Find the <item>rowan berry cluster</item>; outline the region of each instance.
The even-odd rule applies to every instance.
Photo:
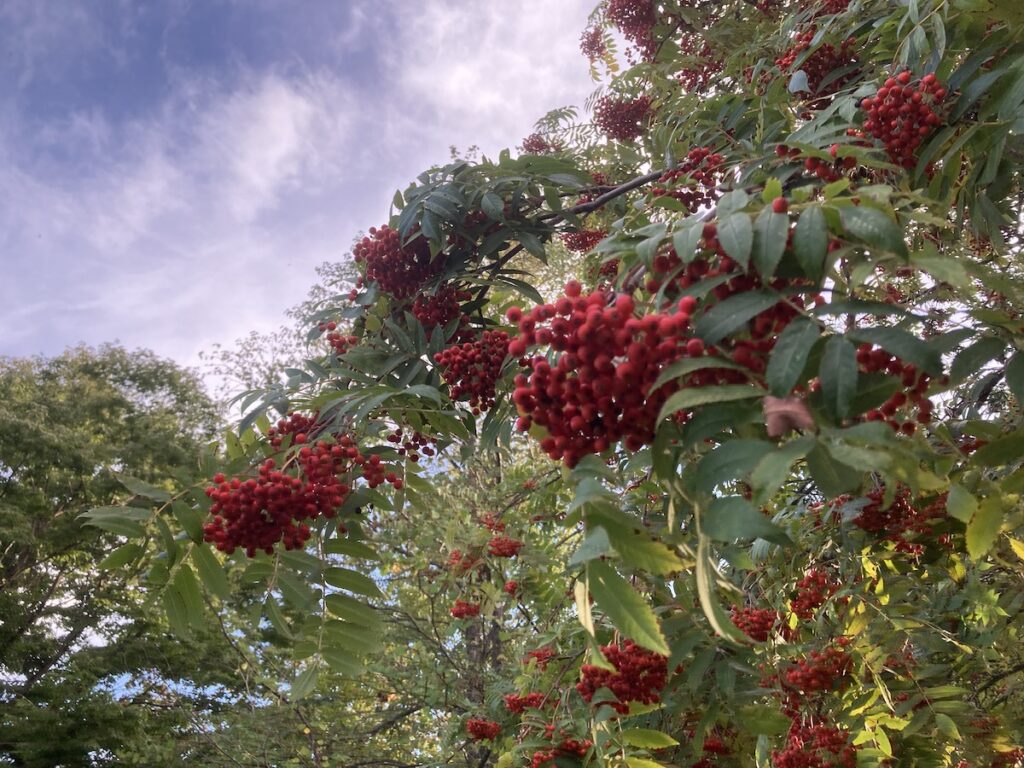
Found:
[[[795,598],[791,602],[791,610],[802,620],[807,620],[813,617],[814,613],[839,589],[839,585],[827,572],[820,568],[810,568],[796,585],[797,593]]]
[[[593,745],[592,740],[567,738],[561,741],[559,745],[551,749],[534,752],[531,762],[531,768],[557,768],[557,759],[561,757],[574,757],[579,759],[584,758]]]
[[[407,435],[400,426],[393,432],[387,435],[386,440],[391,443],[398,445],[397,452],[400,456],[406,456],[413,464],[419,461],[421,454],[428,457],[436,455],[435,445],[437,440],[414,430],[411,434]]]
[[[634,701],[643,704],[652,704],[660,701],[660,691],[665,685],[667,677],[667,658],[661,655],[644,649],[629,640],[623,646],[615,645],[602,646],[601,650],[606,659],[615,667],[615,672],[593,665],[583,665],[581,681],[575,686],[583,699],[589,703],[600,688],[607,688],[617,697],[617,702],[605,702],[621,715],[629,711],[629,703]]]
[[[346,335],[337,330],[337,323],[333,321],[318,323],[318,329],[322,332],[327,332],[325,338],[332,348],[336,355],[344,355],[347,351],[358,343],[358,338],[353,335]]]
[[[781,679],[784,686],[794,692],[798,692],[804,695],[841,689],[849,683],[849,677],[852,671],[852,657],[841,647],[835,645],[826,647],[823,651],[812,650],[807,658],[799,659],[794,666],[783,672]]]
[[[700,760],[695,763],[691,764],[690,768],[716,768],[719,764],[718,757],[727,757],[731,755],[732,751],[727,743],[719,736],[715,734],[705,736],[702,746],[702,756]]]
[[[839,144],[832,144],[829,149],[829,154],[833,157],[831,161],[812,156],[806,157],[803,162],[804,167],[808,172],[813,174],[823,181],[830,183],[842,177],[844,171],[849,171],[856,167],[857,161],[854,156],[838,157]],[[797,148],[790,148],[783,144],[776,146],[775,154],[781,158],[798,158],[803,153]]]
[[[607,52],[607,46],[604,37],[603,30],[597,26],[593,26],[587,28],[583,33],[580,40],[580,47],[581,51],[591,63],[603,58]]]
[[[516,427],[525,432],[535,423],[546,428],[549,434],[540,443],[549,456],[573,467],[585,454],[602,452],[623,438],[629,450],[637,450],[653,439],[656,416],[675,385],[667,385],[654,392],[649,391],[664,366],[687,353],[696,356],[703,354],[703,342],[685,337],[696,301],[684,298],[678,313],[634,317],[635,304],[631,296],[621,295],[609,306],[611,296],[600,289],[584,296],[575,280],[565,286],[565,295],[554,303],[537,306],[526,316],[517,307],[509,311],[509,319],[519,324],[520,336],[510,344],[509,351],[515,358],[525,355],[528,347],[536,344],[549,345],[561,355],[554,366],[541,356],[530,361],[531,375],[517,374],[513,399],[521,414]]]
[[[449,347],[435,355],[436,362],[444,368],[443,377],[450,388],[450,396],[452,400],[467,398],[474,415],[493,407],[495,400],[495,385],[500,376],[503,363],[508,354],[509,336],[505,331],[485,331],[479,340]]]
[[[523,695],[513,694],[508,694],[504,696],[504,702],[507,709],[514,714],[522,714],[527,708],[538,709],[543,708],[545,701],[545,695],[539,692],[534,692]]]
[[[607,233],[603,230],[581,230],[574,232],[565,232],[561,234],[561,239],[566,248],[571,251],[579,253],[586,253],[593,249],[600,241],[604,239]]]
[[[417,235],[403,245],[398,232],[385,225],[378,228],[370,228],[368,236],[363,238],[353,249],[353,256],[356,263],[364,266],[366,280],[378,282],[382,291],[398,299],[406,299],[414,295],[432,278],[440,274],[444,265],[444,257],[440,254],[432,260],[427,238]]]
[[[925,395],[931,382],[931,377],[926,373],[919,371],[912,364],[908,364],[881,348],[874,348],[869,344],[863,344],[857,350],[857,361],[861,371],[866,373],[881,372],[900,378],[903,389],[895,392],[881,406],[866,413],[864,417],[871,421],[885,421],[894,430],[909,435],[914,434],[917,424],[929,424],[932,419],[933,403]],[[908,418],[901,420],[895,418],[898,411],[911,408],[916,409],[916,417],[912,420]]]
[[[479,615],[481,607],[478,603],[472,603],[457,599],[450,610],[451,616],[457,619],[472,617]]]
[[[913,538],[930,532],[933,521],[947,516],[946,503],[946,494],[942,494],[920,509],[916,509],[912,503],[910,491],[906,486],[900,486],[896,491],[893,501],[889,506],[883,507],[885,488],[879,488],[866,495],[869,501],[851,522],[867,532],[880,536],[883,541],[892,541],[898,550],[910,554],[920,554],[924,549],[923,545],[910,541],[907,537]]]
[[[549,154],[561,151],[562,147],[558,143],[550,141],[541,134],[536,132],[526,137],[522,142],[521,149],[523,153],[538,155]]]
[[[594,108],[594,124],[610,138],[622,142],[630,142],[642,135],[651,112],[651,98],[644,96],[633,99],[618,99],[608,95],[599,99]]]
[[[758,642],[766,642],[771,635],[773,629],[781,618],[778,612],[774,610],[749,607],[743,607],[733,606],[731,614],[731,620],[742,632],[752,639]]]
[[[498,737],[501,731],[501,727],[497,722],[485,719],[477,718],[469,718],[466,723],[466,729],[471,738],[478,740],[492,740]]]
[[[454,336],[459,339],[467,334],[469,318],[462,312],[462,304],[472,298],[472,293],[446,284],[432,294],[419,293],[416,297],[411,312],[423,327],[425,334],[429,337],[436,326],[444,328],[456,321],[459,321]]]
[[[777,768],[856,768],[856,748],[849,743],[849,737],[847,733],[833,726],[824,724],[812,725],[805,725],[794,723],[789,730],[785,747],[772,753],[772,763]]]
[[[494,557],[510,558],[515,557],[524,546],[524,542],[513,539],[503,534],[492,537],[488,544],[488,553]]]
[[[480,558],[476,557],[469,553],[464,553],[458,549],[454,549],[450,554],[447,563],[448,568],[454,572],[459,574],[468,572],[481,563]]]
[[[626,39],[634,45],[645,59],[653,58],[657,48],[653,33],[657,20],[653,0],[609,0],[605,13],[606,19],[618,29]]]
[[[806,74],[808,86],[812,94],[820,96],[834,94],[856,76],[852,71],[846,74],[835,77],[825,84],[826,79],[835,72],[848,68],[857,63],[857,58],[854,52],[856,41],[852,38],[845,40],[837,47],[829,43],[822,43],[804,58],[806,52],[811,49],[817,29],[813,26],[796,36],[793,43],[775,62],[783,73],[791,71],[798,60],[804,57],[798,68]]]
[[[522,663],[527,664],[532,660],[536,661],[537,667],[542,670],[545,670],[550,660],[554,657],[555,653],[554,649],[547,647],[533,650],[528,652],[524,658]]]
[[[818,5],[813,14],[814,18],[825,15],[837,15],[845,12],[850,4],[851,0],[811,0],[807,5]]]
[[[904,71],[893,77],[888,78],[874,97],[867,97],[861,101],[861,108],[869,113],[863,127],[865,131],[883,144],[892,162],[909,170],[917,165],[916,150],[923,142],[944,120],[939,114],[948,91],[933,74],[927,74],[914,85],[910,71]]]
[[[292,444],[305,444],[313,430],[317,428],[318,412],[309,416],[293,411],[267,430],[267,436],[272,447],[277,448],[281,447],[286,436],[292,436]]]
[[[718,199],[717,188],[723,177],[725,157],[721,154],[712,152],[709,147],[697,147],[689,151],[684,161],[674,168],[667,171],[659,178],[658,183],[662,185],[654,188],[652,193],[656,196],[668,196],[679,200],[688,211],[692,212],[701,207],[711,205]]]
[[[204,526],[204,538],[229,555],[239,546],[252,558],[260,549],[270,554],[277,542],[283,542],[286,549],[298,549],[310,538],[310,530],[304,521],[320,517],[333,518],[351,491],[351,481],[343,482],[339,476],[353,477],[358,467],[370,488],[389,481],[395,488],[402,488],[402,481],[382,463],[378,454],[364,456],[348,436],[343,436],[338,443],[317,442],[315,446],[303,446],[297,454],[299,474],[293,475],[277,469],[275,459],[268,459],[259,467],[256,478],[226,477],[219,473],[205,492],[212,502],[210,513],[213,519]]]
[[[705,92],[712,84],[718,74],[722,72],[723,64],[715,55],[707,41],[700,34],[685,34],[679,42],[679,49],[682,54],[691,59],[691,63],[677,75],[677,80],[684,91],[695,93]]]
[[[503,586],[503,591],[507,594],[513,597],[517,595],[519,589],[519,585],[517,581],[513,580],[507,580]]]

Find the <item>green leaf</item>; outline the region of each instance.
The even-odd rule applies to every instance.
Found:
[[[747,213],[738,212],[728,216],[719,222],[717,229],[718,240],[724,251],[744,269],[746,269],[750,259],[751,250],[753,243],[753,229],[750,217]]]
[[[660,576],[664,576],[684,570],[684,564],[671,548],[661,541],[633,530],[609,526],[607,535],[612,546],[626,564]]]
[[[994,440],[978,449],[972,456],[972,463],[984,466],[998,466],[1019,462],[1024,455],[1024,428],[1013,432]]]
[[[114,473],[117,480],[135,495],[150,499],[159,502],[166,502],[170,500],[171,496],[166,490],[159,488],[129,475],[118,473]]]
[[[966,524],[969,524],[978,509],[978,502],[976,498],[960,484],[953,483],[950,488],[947,499],[947,510],[950,515],[956,519]]]
[[[745,499],[739,496],[727,496],[714,499],[701,519],[701,529],[703,534],[716,541],[729,542],[737,540],[752,540],[758,538],[784,546],[791,545],[792,541],[779,527],[775,525]]]
[[[119,568],[134,560],[144,552],[144,548],[139,544],[130,542],[119,547],[112,552],[99,563],[97,567],[102,570],[110,570]]]
[[[297,676],[291,684],[289,697],[290,701],[295,702],[304,698],[314,690],[318,678],[319,670],[315,664],[310,666]]]
[[[372,607],[356,599],[346,595],[338,593],[327,595],[325,599],[328,610],[338,617],[362,626],[374,629],[380,629],[382,622],[377,611]]]
[[[621,737],[624,743],[635,747],[647,749],[661,749],[678,745],[678,741],[667,734],[657,730],[641,728],[630,728],[621,730]]]
[[[625,762],[627,768],[666,768],[663,764],[649,759],[634,757],[626,757]]]
[[[481,207],[484,213],[491,219],[495,221],[501,221],[504,217],[504,202],[500,196],[493,192],[485,192],[481,200]]]
[[[383,594],[373,580],[364,574],[354,570],[338,567],[329,567],[324,572],[324,580],[333,587],[344,589],[359,594],[374,598],[384,598]]]
[[[995,543],[1002,525],[1004,516],[1001,499],[995,496],[989,496],[982,500],[967,527],[966,536],[967,551],[971,558],[977,560],[984,556]]]
[[[610,566],[600,561],[591,561],[587,566],[589,589],[597,604],[612,623],[622,634],[648,649],[666,656],[670,655],[670,650],[663,635],[657,618],[645,600]]]
[[[1024,352],[1018,352],[1010,359],[1005,368],[1005,380],[1011,392],[1016,399],[1019,407],[1024,407]]]
[[[929,346],[926,341],[904,330],[891,327],[870,327],[857,329],[847,334],[848,338],[857,342],[874,344],[933,376],[941,375],[942,363],[940,352]]]
[[[694,330],[695,335],[701,338],[707,345],[713,345],[744,326],[754,317],[779,303],[779,296],[765,291],[749,291],[734,295],[718,303],[697,321]]]
[[[212,552],[204,545],[200,544],[192,548],[191,557],[196,566],[201,581],[211,593],[222,599],[227,599],[230,595],[230,586],[226,575],[220,563]]]
[[[606,529],[600,526],[596,526],[588,531],[583,541],[567,562],[570,567],[578,566],[607,554],[612,547]]]
[[[765,182],[765,186],[762,191],[761,200],[766,204],[772,203],[776,198],[781,197],[783,193],[783,189],[781,181],[775,177],[771,177]]]
[[[130,507],[118,507],[106,506],[92,508],[79,516],[85,520],[85,524],[113,533],[133,538],[140,538],[145,536],[145,530],[139,521],[146,520],[150,517],[149,511]]]
[[[724,442],[701,459],[696,469],[696,486],[698,490],[709,493],[718,485],[746,476],[763,457],[773,449],[773,445],[767,441],[755,439],[736,439]]]
[[[856,347],[844,337],[833,336],[826,342],[819,370],[819,379],[821,383],[821,390],[826,408],[835,420],[840,420],[850,415],[850,404],[857,390],[858,371],[856,357]]]
[[[172,505],[171,509],[174,516],[192,541],[196,543],[201,543],[204,537],[203,532],[203,521],[204,517],[203,513],[180,501],[175,501]]]
[[[686,376],[698,370],[713,369],[724,369],[745,371],[749,370],[727,358],[721,358],[709,356],[684,357],[664,369],[650,388],[649,392],[655,392],[666,383]]]
[[[986,363],[1000,356],[1006,348],[1006,344],[1002,339],[991,336],[985,336],[972,345],[962,350],[953,361],[950,372],[951,384],[955,385],[959,384],[978,373]]]
[[[861,473],[833,458],[825,446],[819,443],[807,455],[807,465],[813,479],[822,493],[827,497],[833,498],[854,490],[860,486],[862,477]]]
[[[362,665],[352,657],[352,652],[348,650],[337,649],[333,648],[322,648],[321,655],[334,673],[353,679],[357,678],[363,673],[364,669]]]
[[[659,422],[676,412],[682,410],[688,410],[701,405],[762,397],[765,391],[753,386],[745,385],[721,385],[712,387],[694,387],[681,390],[673,394],[666,402],[662,408],[658,418]]]
[[[809,435],[805,435],[770,452],[761,459],[751,474],[750,481],[754,494],[754,503],[763,505],[789,478],[793,464],[805,457],[815,444],[815,439]]]
[[[754,228],[754,238],[752,256],[754,268],[765,278],[769,278],[773,275],[786,248],[789,223],[788,215],[775,213],[770,206],[762,209],[757,218]]]
[[[326,541],[324,545],[325,551],[331,554],[339,554],[358,559],[381,560],[381,556],[374,550],[362,542],[346,538],[333,538]]]
[[[803,211],[798,220],[793,237],[793,247],[796,258],[805,275],[813,281],[819,280],[824,273],[824,263],[827,252],[828,242],[828,228],[824,212],[820,205],[814,205],[810,206]]]
[[[840,217],[845,231],[854,238],[864,243],[874,250],[881,250],[896,254],[905,258],[909,255],[904,239],[902,227],[887,214],[875,208],[859,205],[840,208]]]
[[[705,535],[701,535],[698,540],[696,574],[696,583],[700,604],[713,630],[720,636],[737,644],[749,645],[752,641],[737,628],[718,600],[715,587],[715,570],[711,559],[712,555],[710,539]]]
[[[768,363],[766,371],[766,381],[772,394],[778,397],[785,397],[792,391],[805,367],[812,348],[820,336],[820,327],[808,319],[800,317],[790,322],[779,336]]]
[[[187,563],[182,563],[178,568],[174,576],[172,585],[180,594],[183,600],[188,622],[195,627],[201,627],[205,621],[204,605],[198,582],[192,569]]]
[[[174,633],[183,638],[188,638],[190,634],[188,611],[185,600],[180,591],[174,584],[169,584],[160,596],[171,628]]]
[[[749,705],[739,710],[739,716],[736,721],[738,725],[748,732],[756,734],[779,735],[787,732],[792,724],[792,720],[777,709],[769,705]]]

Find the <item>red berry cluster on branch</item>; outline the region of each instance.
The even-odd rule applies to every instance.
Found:
[[[458,549],[454,549],[450,554],[447,563],[448,568],[457,574],[465,573],[473,569],[481,563],[480,558],[468,553],[464,553]]]
[[[432,278],[440,274],[444,266],[444,255],[439,254],[432,260],[427,239],[419,234],[403,245],[398,232],[385,225],[378,228],[371,228],[368,236],[363,238],[353,249],[354,262],[364,265],[366,280],[378,282],[382,291],[398,299],[406,299],[414,295]]]
[[[752,639],[758,642],[766,642],[771,635],[772,630],[779,622],[781,617],[777,611],[769,609],[763,609],[751,607],[742,607],[734,606],[731,613],[731,620],[742,632]]]
[[[919,371],[912,364],[908,364],[881,348],[874,348],[869,343],[859,346],[857,353],[857,360],[860,370],[866,373],[881,372],[899,378],[903,388],[892,395],[879,408],[866,412],[865,417],[871,421],[884,421],[895,431],[899,431],[911,436],[916,431],[916,424],[929,424],[932,418],[933,404],[925,395],[931,382],[931,377],[926,373]],[[914,420],[906,419],[901,420],[894,418],[899,410],[911,408],[916,409],[916,416]]]
[[[399,446],[396,452],[401,456],[406,456],[408,460],[414,463],[418,462],[421,454],[430,457],[435,455],[436,439],[415,431],[407,436],[400,426],[386,437],[387,441]]]
[[[511,596],[516,596],[519,590],[519,583],[514,580],[507,580],[503,586],[503,591],[507,594]]]
[[[580,50],[592,64],[601,59],[607,54],[607,47],[604,36],[603,30],[598,26],[590,26],[582,33],[580,41]]]
[[[351,491],[351,480],[344,482],[339,476],[352,477],[358,467],[370,488],[387,481],[400,489],[402,481],[385,468],[377,454],[363,455],[348,436],[343,436],[336,445],[321,441],[314,446],[303,446],[297,455],[299,472],[296,476],[277,469],[274,459],[268,459],[260,466],[255,478],[232,477],[229,481],[222,473],[214,477],[214,484],[206,488],[206,495],[213,501],[210,512],[212,520],[204,526],[204,538],[229,555],[239,546],[252,558],[259,549],[271,554],[276,543],[283,542],[286,549],[300,549],[310,536],[310,528],[303,522],[321,516],[333,518]]]
[[[634,99],[617,99],[607,95],[599,99],[594,108],[594,124],[610,138],[623,142],[631,142],[643,134],[651,112],[651,98],[644,96]]]
[[[627,641],[623,646],[614,645],[602,646],[601,650],[605,657],[615,668],[615,672],[593,665],[583,665],[581,679],[576,687],[583,699],[589,703],[600,688],[608,688],[616,697],[618,702],[604,702],[621,714],[626,714],[629,709],[629,703],[634,701],[643,704],[652,704],[660,701],[660,691],[665,685],[667,677],[667,660],[665,656],[642,648],[631,641]]]
[[[854,52],[856,41],[850,37],[837,47],[829,43],[822,43],[800,63],[799,68],[805,72],[809,89],[812,94],[819,96],[834,94],[854,78],[855,73],[851,72],[834,78],[823,88],[823,82],[833,73],[856,64],[858,60]],[[792,71],[796,63],[811,47],[817,30],[813,26],[796,36],[793,43],[775,62],[783,73]]]
[[[710,206],[718,199],[717,188],[723,178],[725,156],[711,151],[709,147],[698,147],[689,151],[685,161],[674,168],[665,172],[658,181],[662,186],[655,187],[652,192],[656,196],[668,196],[679,200],[690,213],[703,206]]]
[[[435,327],[439,326],[443,328],[458,320],[455,337],[459,338],[465,335],[468,330],[468,317],[462,312],[462,304],[473,298],[471,293],[447,284],[431,294],[420,293],[416,297],[411,312],[424,328],[425,334],[429,337]]]
[[[653,58],[657,48],[652,29],[658,24],[653,0],[609,0],[605,10],[605,18],[618,29],[626,39],[634,45],[645,59]]]
[[[536,661],[537,667],[542,670],[546,669],[549,662],[555,655],[555,650],[547,646],[543,648],[532,650],[527,653],[523,660],[523,664],[527,664],[532,660]]]
[[[845,12],[850,4],[851,0],[811,0],[806,4],[809,6],[816,6],[813,16],[814,18],[825,15],[837,15]]]
[[[504,696],[504,702],[507,709],[514,714],[521,714],[527,709],[540,709],[544,706],[545,700],[544,694],[537,692],[532,692],[524,695],[512,694],[508,694]]]
[[[466,729],[471,738],[478,740],[491,740],[496,739],[500,734],[501,728],[498,722],[480,718],[469,718],[466,723]]]
[[[792,611],[802,620],[807,620],[813,617],[816,611],[839,589],[839,585],[827,572],[820,568],[810,568],[796,586],[797,593],[791,604]]]
[[[561,151],[562,148],[560,144],[550,141],[541,134],[536,132],[526,137],[522,142],[521,149],[523,153],[538,155],[550,154]]]
[[[703,93],[709,89],[723,69],[723,63],[715,55],[708,42],[700,35],[696,33],[687,33],[680,39],[679,46],[680,52],[690,59],[690,63],[677,75],[677,80],[684,91],[691,93]]]
[[[565,738],[554,748],[535,752],[531,760],[531,768],[557,768],[558,764],[557,759],[561,757],[573,757],[579,759],[584,758],[593,745],[589,739],[581,739]]]
[[[856,768],[856,748],[849,743],[849,735],[836,727],[822,723],[815,725],[805,725],[794,723],[789,731],[784,749],[772,752],[772,761],[775,768]]]
[[[807,658],[799,659],[794,666],[783,672],[781,679],[783,685],[791,691],[805,695],[841,689],[848,685],[853,666],[851,657],[841,646],[827,646],[823,651],[812,650]]]
[[[924,548],[921,544],[912,542],[908,537],[912,538],[930,533],[933,521],[947,517],[946,494],[941,494],[920,509],[915,508],[911,500],[910,489],[901,485],[896,491],[893,503],[883,508],[885,488],[879,488],[867,494],[869,502],[851,522],[865,531],[879,536],[885,541],[894,542],[897,550],[911,554],[920,554]]]
[[[471,603],[457,598],[450,610],[451,616],[457,619],[472,617],[479,615],[481,607],[478,603]]]
[[[322,332],[327,332],[325,338],[332,348],[336,355],[344,355],[347,351],[358,343],[358,338],[353,335],[347,335],[337,330],[337,323],[333,321],[318,323],[318,329]]]
[[[281,448],[285,436],[292,436],[292,444],[303,444],[307,442],[311,433],[318,427],[317,422],[319,414],[315,413],[309,416],[293,411],[267,430],[267,436],[272,447]]]
[[[904,71],[893,77],[888,78],[874,97],[867,97],[861,101],[861,106],[868,114],[864,127],[865,131],[883,144],[892,162],[909,170],[917,165],[916,150],[924,141],[943,121],[940,112],[948,90],[937,80],[934,74],[927,74],[914,85],[910,71]]]
[[[450,347],[438,353],[434,360],[444,368],[443,377],[450,388],[450,396],[452,400],[467,398],[474,415],[492,408],[495,402],[495,385],[500,376],[503,363],[508,354],[509,336],[505,331],[485,331],[479,340]]]
[[[510,558],[515,557],[524,546],[524,542],[513,539],[505,535],[498,535],[491,538],[488,544],[488,553],[494,557]]]
[[[604,239],[607,233],[603,230],[581,230],[573,232],[565,232],[561,234],[561,239],[566,248],[571,251],[579,253],[586,253],[593,249],[600,241]]]

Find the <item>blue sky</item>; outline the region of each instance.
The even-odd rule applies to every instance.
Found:
[[[283,311],[303,298],[320,262],[345,258],[355,234],[385,220],[393,192],[430,165],[448,159],[448,146],[480,145],[487,155],[518,144],[541,114],[554,107],[582,103],[593,87],[577,43],[594,0],[523,0],[513,4],[461,0],[0,0],[0,355],[52,354],[79,342],[114,341],[149,348],[190,365],[210,345],[282,325]]]

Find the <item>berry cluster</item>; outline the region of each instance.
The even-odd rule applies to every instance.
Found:
[[[593,746],[592,740],[584,739],[565,738],[556,746],[551,749],[534,752],[531,762],[531,768],[556,768],[560,763],[556,762],[559,757],[573,757],[582,759]]]
[[[515,557],[524,546],[524,542],[513,539],[505,535],[498,535],[491,538],[488,544],[488,553],[494,557],[510,558]]]
[[[829,150],[831,161],[812,156],[805,157],[803,164],[805,169],[822,180],[829,183],[837,180],[842,177],[844,171],[849,171],[856,167],[857,161],[854,156],[838,157],[839,144],[832,144]],[[803,153],[797,148],[790,148],[783,144],[776,145],[776,155],[781,158],[797,158]]]
[[[498,516],[492,512],[485,512],[480,518],[479,523],[488,530],[492,532],[502,532],[506,529],[506,524],[500,520]]]
[[[536,132],[526,137],[522,142],[521,149],[524,154],[531,154],[538,155],[549,154],[561,151],[562,147],[558,143],[550,141],[541,134]]]
[[[593,249],[608,234],[603,230],[581,230],[573,232],[566,232],[561,234],[561,239],[566,248],[571,251],[579,253],[586,253]]]
[[[796,596],[791,603],[791,609],[800,619],[805,620],[812,618],[815,612],[838,590],[839,586],[830,576],[827,572],[819,568],[813,568],[808,570],[802,579],[798,581],[796,586],[797,592]]]
[[[710,734],[704,737],[702,745],[702,757],[698,762],[691,764],[690,768],[716,768],[719,764],[718,757],[727,757],[731,755],[732,751],[729,746],[719,735],[714,734]]]
[[[657,20],[653,0],[609,0],[605,13],[606,19],[618,29],[626,39],[634,45],[645,59],[652,59],[657,49],[653,33]]]
[[[804,56],[811,48],[817,30],[813,26],[796,36],[793,43],[775,62],[783,73],[792,71],[797,61],[804,57],[798,68],[805,72],[811,93],[819,96],[834,94],[854,78],[854,73],[850,72],[835,78],[823,85],[832,73],[848,68],[858,62],[854,50],[856,42],[853,38],[845,39],[838,48],[830,43],[822,43],[808,55]]]
[[[885,541],[893,541],[897,550],[911,554],[920,554],[924,548],[921,544],[911,542],[908,538],[928,533],[931,529],[932,521],[946,517],[946,494],[941,494],[921,509],[916,509],[911,502],[910,490],[901,485],[896,491],[894,501],[887,507],[883,508],[885,489],[879,488],[867,494],[869,502],[852,521],[853,524],[870,533],[878,535]]]
[[[479,615],[481,607],[479,604],[467,602],[457,598],[450,610],[451,616],[457,619],[472,617]]]
[[[517,595],[519,588],[519,583],[514,580],[507,580],[503,586],[503,591],[507,594],[513,597]]]
[[[722,179],[725,159],[724,155],[712,152],[708,147],[696,147],[688,153],[685,161],[662,175],[659,179],[659,184],[668,186],[655,187],[652,192],[656,196],[668,196],[679,200],[690,213],[701,207],[711,205],[718,199],[717,188]]]
[[[410,435],[406,436],[403,429],[399,427],[387,436],[387,441],[398,445],[397,453],[401,456],[406,456],[408,460],[414,463],[418,462],[421,454],[428,457],[434,456],[436,452],[434,447],[436,440],[417,431],[413,431]]]
[[[520,358],[531,344],[551,345],[561,355],[554,367],[542,356],[531,360],[532,373],[516,375],[513,399],[522,415],[516,426],[524,432],[535,423],[549,430],[541,445],[548,455],[573,467],[584,454],[604,452],[612,443],[624,438],[628,449],[637,450],[653,439],[656,416],[674,387],[667,386],[648,392],[663,367],[688,352],[695,356],[703,354],[703,344],[696,339],[687,340],[682,336],[688,329],[695,300],[689,299],[677,314],[655,314],[642,318],[634,317],[634,300],[628,295],[619,295],[609,307],[610,296],[601,289],[583,297],[579,284],[572,281],[565,286],[565,295],[554,303],[535,307],[527,316],[514,307],[508,319],[519,324],[520,335],[508,348],[512,355]]]
[[[607,95],[599,99],[594,108],[594,124],[610,138],[623,142],[633,141],[642,135],[651,112],[651,98],[644,96],[634,99],[617,99]]]
[[[454,549],[450,554],[447,563],[449,569],[458,574],[466,573],[480,564],[480,558],[468,553],[464,553],[458,549]]]
[[[591,702],[595,693],[601,688],[608,688],[616,697],[618,702],[605,702],[621,715],[629,711],[629,703],[634,701],[644,704],[653,704],[660,700],[660,692],[666,683],[667,673],[667,658],[661,655],[644,649],[628,640],[624,646],[612,645],[602,646],[601,650],[605,657],[615,668],[615,672],[593,665],[583,665],[581,679],[576,688],[585,701]]]
[[[382,464],[379,455],[364,456],[348,436],[343,436],[336,445],[321,441],[312,447],[304,445],[297,454],[300,475],[291,475],[277,469],[274,459],[268,459],[260,466],[255,478],[227,478],[222,474],[217,474],[205,493],[213,501],[210,512],[213,520],[204,526],[204,538],[229,555],[239,546],[252,558],[260,549],[270,555],[276,543],[283,542],[286,549],[300,549],[310,536],[310,528],[303,522],[321,516],[333,518],[351,491],[351,483],[340,480],[339,475],[352,476],[358,466],[370,488],[389,481],[396,489],[402,487],[402,481]]]
[[[847,733],[833,726],[824,724],[812,725],[802,725],[794,722],[789,731],[784,749],[772,752],[772,763],[777,768],[854,768],[856,764],[856,748],[850,745]]]
[[[497,722],[485,719],[477,718],[469,718],[466,723],[466,729],[471,738],[478,740],[492,740],[498,737],[501,731],[501,727]]]
[[[543,708],[545,701],[545,695],[536,691],[525,695],[511,694],[504,695],[504,702],[507,709],[514,714],[522,714],[527,708],[538,709]]]
[[[406,299],[416,294],[426,282],[440,273],[445,265],[442,253],[432,260],[428,242],[424,237],[418,235],[404,245],[398,232],[385,225],[379,228],[371,228],[368,236],[363,238],[353,249],[354,262],[365,266],[365,279],[372,281],[377,281],[382,291],[398,299]]]
[[[807,5],[817,5],[813,15],[816,17],[826,15],[836,15],[845,12],[850,4],[851,0],[812,0]]]
[[[798,692],[804,695],[840,689],[847,686],[852,669],[852,658],[842,647],[829,646],[823,651],[812,650],[808,658],[799,659],[794,666],[784,672],[782,676],[783,685],[793,692]]]
[[[717,75],[722,72],[723,64],[715,55],[709,44],[700,34],[688,34],[683,35],[679,43],[679,49],[682,54],[690,59],[690,64],[677,75],[677,79],[683,90],[692,93],[698,93],[705,92],[715,81]]]
[[[432,294],[419,293],[416,297],[411,312],[423,327],[425,334],[429,337],[436,326],[444,328],[458,320],[455,337],[459,338],[465,335],[468,330],[468,318],[462,311],[462,303],[470,300],[472,296],[470,292],[446,284]]]
[[[752,639],[758,642],[766,642],[771,635],[772,630],[780,620],[779,612],[773,610],[748,607],[741,608],[734,606],[731,613],[731,620],[742,632]]]
[[[347,351],[358,343],[358,338],[353,335],[346,335],[337,330],[337,323],[333,321],[318,323],[318,329],[322,332],[327,332],[325,337],[336,355],[344,355]]]
[[[267,436],[272,447],[277,448],[281,447],[286,436],[292,436],[292,443],[297,445],[306,443],[313,430],[317,428],[318,412],[309,416],[293,411],[267,430]]]
[[[584,31],[580,40],[580,50],[592,64],[598,60],[603,59],[607,52],[607,46],[604,37],[604,31],[598,26],[591,26]]]
[[[939,113],[948,90],[938,81],[934,74],[927,74],[914,85],[910,71],[904,71],[893,77],[888,78],[874,97],[867,97],[861,101],[861,108],[868,113],[864,126],[865,131],[883,144],[892,162],[909,170],[917,165],[915,151],[943,120]]]
[[[435,357],[436,362],[444,368],[443,378],[449,384],[451,400],[456,400],[467,397],[474,416],[493,407],[495,400],[495,385],[501,374],[502,365],[508,353],[509,337],[505,331],[484,331],[482,337],[476,341],[453,346],[439,352]]]
[[[929,424],[932,419],[933,403],[925,395],[931,382],[931,377],[926,373],[918,371],[915,366],[905,363],[900,359],[880,348],[873,348],[869,343],[858,347],[857,360],[861,371],[866,373],[881,372],[900,378],[903,389],[896,392],[880,407],[866,413],[865,417],[872,421],[885,421],[895,430],[911,436],[915,432],[917,424]],[[900,420],[894,418],[900,409],[911,407],[916,408],[916,418]]]
[[[523,664],[528,664],[532,660],[536,661],[537,667],[542,670],[545,670],[550,660],[554,657],[555,653],[554,649],[547,647],[533,650],[528,652],[523,660]]]

